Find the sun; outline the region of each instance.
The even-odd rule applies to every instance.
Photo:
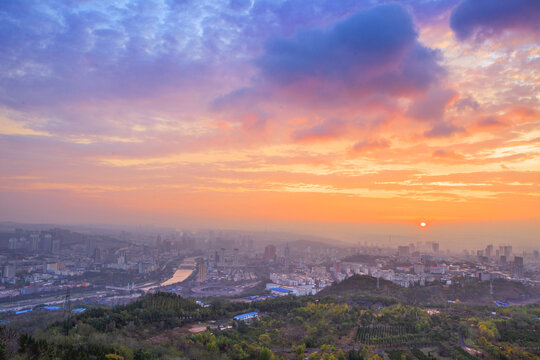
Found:
[[[427,227],[427,223],[423,221],[421,222],[420,222],[419,226],[422,228],[426,228]]]

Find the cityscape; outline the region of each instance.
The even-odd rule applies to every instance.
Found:
[[[447,287],[466,278],[489,282],[493,296],[493,280],[501,279],[540,289],[540,261],[538,248],[529,252],[516,250],[510,245],[487,245],[484,249],[455,252],[441,248],[438,242],[419,242],[389,247],[366,242],[351,245],[330,246],[325,243],[288,235],[291,241],[281,239],[280,243],[268,243],[256,233],[217,230],[170,232],[153,236],[148,233],[136,234],[122,231],[117,238],[110,235],[82,233],[59,228],[38,231],[14,228],[12,232],[1,232],[2,286],[0,292],[3,312],[18,311],[44,303],[44,299],[50,299],[46,305],[61,304],[68,288],[72,297],[84,302],[114,305],[126,303],[144,294],[164,291],[201,300],[207,297],[224,296],[247,299],[259,296],[314,295],[336,282],[341,282],[356,274],[389,281],[402,287]],[[519,303],[540,300],[517,293],[515,298],[499,299],[504,302]]]

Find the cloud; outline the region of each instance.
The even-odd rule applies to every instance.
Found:
[[[442,16],[454,7],[455,7],[459,0],[400,0],[400,3],[404,4],[411,8],[414,14],[417,21],[423,24],[425,23],[436,22],[440,20],[441,14]]]
[[[301,142],[317,141],[326,140],[330,140],[340,136],[344,134],[346,130],[346,124],[344,121],[337,119],[328,119],[310,128],[296,130],[292,136],[294,141]]]
[[[438,149],[433,152],[432,156],[436,158],[442,158],[456,160],[463,160],[464,156],[453,151],[449,150],[442,149]]]
[[[239,101],[251,103],[257,98],[264,102],[268,97],[284,99],[289,102],[299,102],[344,103],[376,93],[407,96],[425,91],[428,87],[437,82],[444,71],[438,63],[439,55],[437,51],[424,46],[418,40],[418,34],[411,15],[405,8],[397,4],[387,4],[359,11],[353,15],[326,28],[317,28],[299,31],[290,37],[274,37],[266,43],[264,53],[254,61],[259,72],[254,78],[250,87],[231,93],[220,100],[221,105],[230,101],[230,106],[237,106]]]
[[[415,101],[408,109],[408,115],[409,115],[421,120],[442,120],[447,105],[457,96],[457,91],[450,89],[434,89]]]
[[[198,60],[195,54],[189,54],[171,37],[176,27],[163,23],[164,12],[156,3],[148,2],[143,5],[131,3],[123,7],[82,4],[70,8],[53,1],[46,4],[28,2],[11,3],[1,9],[0,44],[3,50],[0,55],[0,88],[7,91],[0,91],[0,102],[4,105],[19,109],[41,107],[98,99],[150,97],[172,88],[195,86],[203,79],[211,76],[208,62]]]
[[[538,34],[540,21],[540,1],[536,0],[463,0],[453,11],[450,18],[450,25],[459,40],[465,40],[472,37],[480,41],[490,37],[498,35],[506,30],[517,30],[526,31],[534,34]]]
[[[455,108],[459,111],[463,111],[469,108],[470,109],[475,110],[475,111],[479,109],[480,105],[474,98],[470,96],[465,96],[467,97],[459,98],[454,104]]]
[[[232,9],[240,11],[245,11],[249,9],[252,5],[251,0],[230,0],[229,3],[229,5],[231,8]]]
[[[391,143],[388,140],[384,139],[380,139],[376,140],[366,140],[360,141],[354,144],[353,148],[353,152],[362,152],[374,150],[378,149],[382,149],[390,147]]]
[[[424,136],[428,138],[432,138],[449,137],[461,133],[466,133],[466,131],[463,127],[453,124],[449,122],[442,122],[437,124],[431,129],[424,132]]]
[[[488,117],[481,120],[477,123],[478,126],[483,127],[490,127],[488,128],[495,127],[501,127],[506,125],[505,123],[493,117]]]
[[[326,30],[318,29],[298,32],[293,38],[280,38],[269,41],[266,46],[266,53],[256,61],[262,71],[268,78],[280,83],[290,83],[314,76],[318,77],[345,80],[343,77],[350,75],[359,76],[365,76],[365,69],[376,69],[383,65],[392,63],[406,51],[415,42],[417,35],[410,15],[401,6],[381,6],[372,9],[360,12]]]

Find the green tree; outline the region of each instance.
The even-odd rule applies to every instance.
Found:
[[[257,359],[260,360],[272,360],[274,359],[274,355],[272,351],[269,349],[265,347],[264,347],[260,349]]]
[[[270,345],[271,339],[269,335],[265,333],[264,333],[259,336],[259,342],[265,347],[269,347]]]
[[[296,353],[297,359],[302,360],[305,358],[305,345],[303,344],[298,346],[297,346],[295,351]]]

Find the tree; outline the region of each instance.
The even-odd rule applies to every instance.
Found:
[[[5,345],[3,340],[0,340],[0,360],[4,360],[7,359],[5,352]]]
[[[274,359],[274,355],[272,351],[269,349],[265,347],[261,348],[258,354],[258,360],[272,360]]]
[[[269,335],[265,333],[264,333],[259,336],[259,342],[265,347],[271,346],[270,345],[271,340]]]
[[[105,357],[107,360],[111,359],[109,360],[124,360],[124,357],[121,356],[116,354],[106,354]]]
[[[297,346],[295,351],[297,356],[297,359],[302,360],[304,360],[305,356],[305,345],[303,344],[298,346]]]

